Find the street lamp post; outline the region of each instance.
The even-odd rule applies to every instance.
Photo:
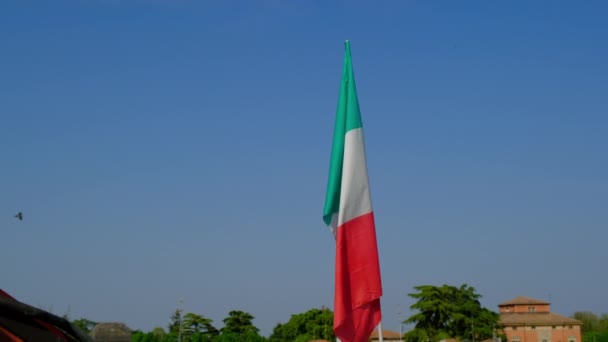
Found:
[[[398,312],[399,328],[399,333],[400,331],[399,338],[399,342],[403,342],[403,334],[402,330],[403,326],[402,318],[402,314],[400,306],[398,306]]]
[[[178,302],[179,319],[178,339],[178,342],[181,342],[182,332],[182,325],[183,319],[181,307],[183,303],[183,299],[179,299]]]

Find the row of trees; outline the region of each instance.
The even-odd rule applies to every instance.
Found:
[[[230,311],[227,317],[223,320],[224,326],[220,329],[214,328],[212,319],[193,313],[187,313],[182,316],[182,311],[178,309],[171,315],[169,324],[166,330],[161,327],[157,327],[148,332],[137,330],[132,333],[132,342],[268,342],[307,342],[311,340],[322,339],[330,341],[335,341],[333,330],[333,312],[323,306],[321,309],[312,309],[306,312],[292,315],[288,322],[277,324],[269,338],[264,337],[259,335],[259,329],[253,324],[254,316],[246,312],[237,310]],[[88,334],[96,327],[97,322],[82,318],[70,322]],[[65,314],[64,318],[70,319]]]
[[[583,335],[583,342],[608,342],[608,314],[605,313],[599,316],[594,313],[586,311],[576,312],[572,317],[579,320],[582,322],[581,330]]]
[[[312,309],[304,313],[292,315],[288,322],[277,324],[269,338],[264,337],[259,335],[259,329],[253,325],[254,316],[246,312],[240,311],[230,311],[228,317],[223,320],[224,327],[219,330],[213,326],[212,320],[204,316],[192,313],[187,313],[182,316],[181,310],[176,310],[173,314],[167,331],[160,327],[156,328],[149,332],[135,331],[132,338],[132,342],[175,342],[180,340],[184,342],[260,342],[264,341],[273,342],[306,342],[317,339],[324,339],[330,341],[336,340],[332,328],[333,322],[333,312],[325,307],[320,309]]]
[[[268,340],[270,342],[307,342],[313,340],[322,340],[335,341],[335,336],[333,330],[333,312],[325,307],[320,309],[312,309],[303,313],[292,315],[289,321],[285,323],[280,323],[275,326]]]
[[[263,342],[307,342],[311,340],[322,340],[335,341],[333,330],[333,311],[323,307],[319,309],[312,309],[302,313],[292,315],[287,322],[277,324],[268,338],[259,335],[259,329],[253,324],[254,316],[247,312],[236,310],[231,311],[223,321],[224,325],[220,330],[214,326],[212,319],[196,313],[184,313],[178,309],[171,316],[167,330],[157,327],[148,332],[133,331],[132,342]],[[402,323],[415,325],[413,329],[406,333],[408,342],[419,342],[436,341],[447,338],[481,341],[492,337],[498,327],[498,314],[482,307],[479,301],[481,295],[477,294],[474,288],[465,284],[459,287],[446,285],[440,286],[423,285],[415,287],[416,292],[408,295],[417,301],[410,308],[417,312]],[[73,320],[73,324],[89,333],[96,323],[86,319]],[[592,342],[608,342],[608,341],[588,341]]]
[[[223,320],[224,326],[220,330],[213,326],[213,321],[205,316],[193,313],[187,313],[182,316],[182,311],[178,309],[172,314],[167,333],[163,328],[158,327],[149,332],[135,331],[132,336],[132,342],[175,342],[175,341],[188,342],[262,342],[267,340],[259,334],[259,329],[253,325],[254,316],[246,312],[237,310],[230,311],[227,317]]]
[[[259,335],[259,329],[253,324],[254,316],[247,312],[236,310],[231,311],[223,321],[224,325],[221,329],[215,327],[212,320],[200,314],[192,313],[183,314],[182,310],[176,310],[171,316],[167,330],[157,327],[148,332],[133,331],[132,342],[263,342],[306,342],[317,339],[322,340],[335,341],[333,330],[333,311],[323,307],[319,309],[312,309],[302,313],[292,315],[287,322],[277,324],[268,338]],[[410,308],[418,312],[402,323],[414,324],[414,328],[406,334],[409,342],[420,342],[435,341],[446,338],[469,339],[482,340],[491,337],[498,325],[498,314],[480,306],[480,295],[476,293],[474,288],[465,284],[459,287],[444,285],[439,287],[426,285],[415,287],[416,292],[408,295],[417,301]],[[86,332],[90,332],[96,323],[86,319],[78,319],[72,323]]]
[[[259,329],[253,324],[254,316],[246,312],[237,310],[231,311],[223,321],[224,325],[220,330],[215,327],[212,320],[202,315],[191,313],[182,314],[182,310],[176,310],[172,316],[167,331],[158,327],[149,332],[134,331],[132,342],[177,342],[181,336],[181,342],[304,342],[319,339],[335,341],[333,330],[333,311],[323,307],[292,315],[287,322],[277,324],[268,338],[259,335]],[[480,305],[480,296],[473,287],[464,284],[459,287],[448,285],[437,286],[425,285],[415,287],[415,292],[408,295],[417,301],[409,307],[416,313],[402,323],[413,325],[412,329],[405,334],[408,342],[420,342],[437,341],[448,338],[463,340],[481,341],[495,337],[500,328],[498,314]],[[583,342],[608,342],[608,314],[599,315],[589,312],[576,312],[572,318],[582,321]],[[86,319],[74,320],[73,323],[88,333],[96,323]]]

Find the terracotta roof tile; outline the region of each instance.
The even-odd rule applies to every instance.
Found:
[[[582,325],[581,321],[554,313],[500,313],[500,324],[508,326],[515,325],[558,325],[562,324],[577,325]]]
[[[388,338],[392,338],[392,339],[396,338],[400,338],[400,336],[399,332],[394,331],[385,329],[383,329],[383,338],[387,339]],[[378,338],[378,333],[376,328],[372,333],[370,337],[371,338]]]
[[[520,296],[506,302],[504,302],[498,305],[499,307],[501,306],[514,305],[524,305],[533,304],[542,305],[544,304],[547,305],[551,303],[545,301],[539,300],[533,298],[522,296]]]

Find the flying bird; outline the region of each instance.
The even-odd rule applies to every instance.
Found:
[[[15,216],[14,214],[14,217],[21,221],[23,220],[23,216],[22,212],[18,212]]]

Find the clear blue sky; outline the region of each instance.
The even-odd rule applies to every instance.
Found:
[[[180,297],[185,310],[211,316],[218,326],[231,308],[250,311],[264,334],[293,314],[332,303],[334,245],[321,217],[345,39],[350,39],[365,130],[383,279],[385,328],[398,330],[397,307],[409,316],[411,287],[422,284],[471,284],[484,296],[482,303],[490,308],[519,294],[552,301],[555,312],[568,315],[577,310],[608,312],[606,261],[608,257],[608,100],[608,6],[604,2],[516,1],[299,1],[76,0],[28,1],[0,1],[0,222],[2,241],[0,287],[22,300],[54,312],[99,321],[123,321],[135,330],[167,325]],[[26,218],[21,223],[11,216],[22,210]]]

